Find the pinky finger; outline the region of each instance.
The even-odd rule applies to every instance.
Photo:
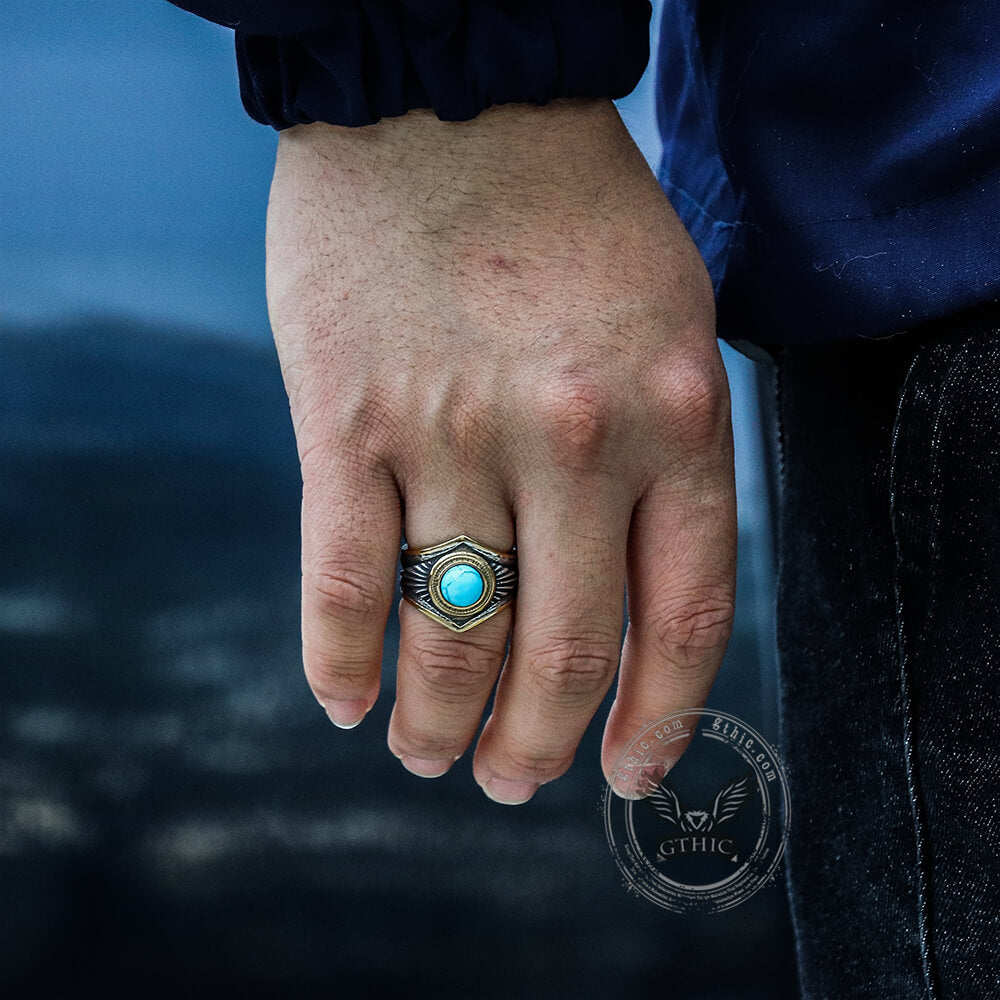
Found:
[[[736,528],[735,497],[731,481],[700,490],[697,500],[679,498],[669,484],[653,489],[636,508],[629,545],[629,624],[623,653],[617,697],[607,723],[602,758],[605,773],[611,781],[617,764],[626,747],[646,726],[674,712],[699,708],[705,703],[725,653],[734,617]],[[664,773],[684,751],[681,744],[670,745],[671,757],[660,762]]]

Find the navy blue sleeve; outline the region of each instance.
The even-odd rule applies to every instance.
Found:
[[[621,98],[635,87],[648,61],[648,24],[651,10],[649,0],[280,0],[170,0],[176,5],[235,30],[242,100],[251,118],[279,129],[316,121],[358,127],[417,108],[430,108],[443,120],[469,120],[491,105],[510,103],[544,104],[561,97]]]

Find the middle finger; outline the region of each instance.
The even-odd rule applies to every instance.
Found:
[[[520,578],[517,615],[509,659],[498,686],[494,708],[481,737],[475,758],[475,777],[489,797],[511,805],[528,800],[541,783],[555,779],[569,767],[581,738],[613,679],[618,664],[624,607],[626,544],[631,510],[618,485],[597,477],[593,483],[577,484],[577,489],[535,493],[517,509]]]

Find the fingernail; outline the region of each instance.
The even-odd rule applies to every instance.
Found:
[[[364,718],[367,713],[368,706],[366,700],[329,700],[322,703],[331,722],[339,728],[347,730],[355,728]]]
[[[662,781],[671,768],[670,764],[660,763],[645,765],[626,774],[620,772],[616,774],[612,784],[613,793],[626,800],[637,800],[647,797]]]
[[[494,778],[488,780],[482,787],[486,795],[494,802],[507,805],[517,805],[525,803],[531,799],[539,787],[537,783],[525,781],[513,781],[502,779]]]
[[[455,759],[429,760],[420,759],[407,755],[401,755],[399,759],[404,768],[414,775],[425,778],[434,778],[442,776],[452,767]]]

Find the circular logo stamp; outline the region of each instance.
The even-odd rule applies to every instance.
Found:
[[[737,905],[774,880],[784,847],[791,814],[787,779],[776,752],[757,732],[733,715],[702,709],[677,712],[646,727],[628,746],[613,776],[618,795],[609,784],[604,794],[603,809],[608,844],[630,890],[673,912],[721,912]]]

